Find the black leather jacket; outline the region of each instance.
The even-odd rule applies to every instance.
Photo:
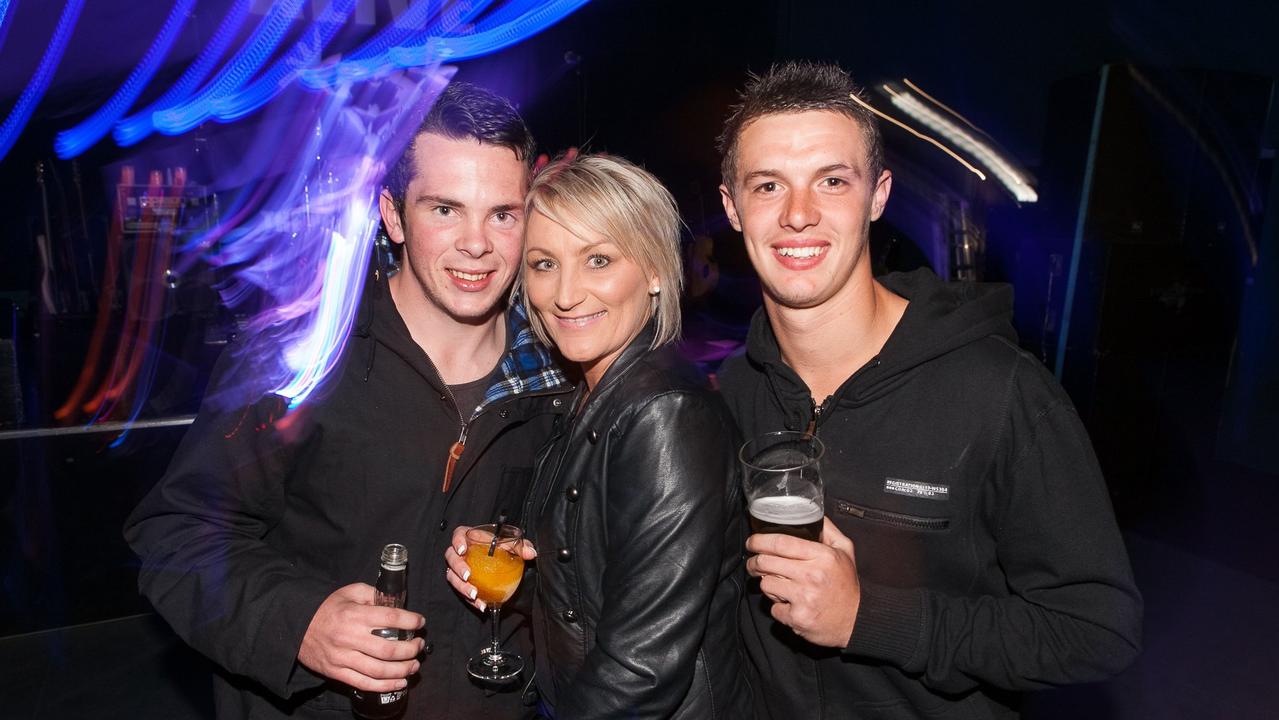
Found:
[[[539,690],[558,720],[585,718],[749,718],[749,692],[735,613],[742,594],[743,512],[734,456],[738,433],[723,403],[695,369],[670,349],[647,350],[653,334],[651,325],[616,359],[576,417],[563,419],[538,465],[525,516],[538,551],[533,617]]]

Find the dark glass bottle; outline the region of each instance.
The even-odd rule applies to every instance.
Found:
[[[406,600],[406,582],[408,555],[406,547],[399,544],[388,544],[382,550],[380,562],[381,568],[376,582],[375,605],[404,609]],[[352,689],[352,711],[356,717],[377,720],[396,717],[403,713],[407,705],[408,688],[384,693],[366,692]],[[412,638],[412,631],[389,628],[380,628],[372,632],[389,640],[407,640]]]

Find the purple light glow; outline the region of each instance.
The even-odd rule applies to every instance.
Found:
[[[455,70],[436,66],[342,86],[322,95],[298,90],[299,102],[273,104],[270,112],[284,115],[282,126],[307,135],[254,184],[239,188],[239,211],[217,227],[194,236],[185,249],[184,265],[199,260],[232,270],[232,278],[218,289],[229,308],[247,308],[251,300],[265,297],[267,309],[252,316],[233,352],[235,387],[221,388],[210,398],[224,407],[237,407],[269,393],[286,397],[294,408],[314,394],[337,363],[353,325],[378,224],[377,196],[385,169],[407,145],[433,99],[445,86]]]

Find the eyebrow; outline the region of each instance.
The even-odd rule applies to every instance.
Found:
[[[462,209],[467,208],[466,204],[458,200],[444,196],[429,194],[420,194],[415,201],[420,202],[428,202],[438,205]],[[489,209],[490,214],[504,212],[508,213],[524,209],[521,203],[512,202],[510,203],[505,203],[494,206]]]
[[[416,197],[415,203],[428,202],[440,205],[459,208],[466,208],[465,203],[448,197],[430,194],[422,194]]]
[[[819,168],[816,174],[821,175],[836,172],[847,172],[852,174],[857,177],[861,177],[862,173],[860,169],[843,163],[835,163]]]
[[[816,170],[814,175],[823,175],[835,172],[846,172],[858,177],[862,177],[862,172],[859,168],[843,163],[833,163],[821,167]],[[761,169],[747,173],[743,178],[743,183],[765,178],[775,178],[783,176],[780,171],[772,169]]]

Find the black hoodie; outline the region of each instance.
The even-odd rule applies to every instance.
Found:
[[[743,633],[756,671],[759,714],[776,718],[984,718],[1017,716],[1017,691],[1102,679],[1131,663],[1139,648],[1141,604],[1100,471],[1086,434],[1068,397],[1039,361],[1019,349],[1009,321],[1013,294],[1008,286],[944,283],[927,269],[880,278],[884,285],[910,303],[881,352],[853,375],[831,397],[816,405],[804,383],[782,360],[770,323],[762,309],[753,320],[745,355],[727,360],[720,376],[723,393],[746,438],[779,429],[804,429],[818,410],[816,432],[827,448],[821,464],[828,516],[854,543],[862,594],[852,639],[844,649],[813,647],[773,620],[756,582],[743,607]]]

